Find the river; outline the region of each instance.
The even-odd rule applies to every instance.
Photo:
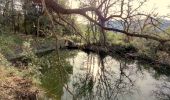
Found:
[[[56,52],[44,56],[40,59],[43,59],[44,63],[41,71],[43,75],[41,79],[42,84],[41,86],[45,89],[46,93],[44,100],[170,100],[170,80],[169,71],[163,72],[165,71],[156,70],[149,64],[142,62],[127,59],[119,57],[103,56],[97,54],[91,53],[86,53],[82,51],[61,51],[59,57]],[[162,65],[157,67],[163,67]]]

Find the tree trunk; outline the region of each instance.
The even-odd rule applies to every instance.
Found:
[[[11,1],[12,14],[12,28],[14,31],[14,33],[16,33],[15,20],[14,7],[14,0]]]
[[[100,40],[99,41],[102,46],[106,45],[106,39],[107,41],[106,37],[106,33],[104,29],[102,28],[100,28]],[[101,24],[104,28],[105,25],[105,21],[101,20],[100,21]]]

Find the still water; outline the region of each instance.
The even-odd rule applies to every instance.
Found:
[[[114,57],[108,56],[102,57],[96,54],[92,53],[87,53],[80,51],[62,51],[59,58],[57,54],[54,52],[41,58],[44,62],[42,72],[43,76],[41,80],[42,80],[42,86],[46,91],[47,96],[43,100],[170,100],[170,77],[169,75],[170,71],[166,71],[164,74],[164,71],[156,70],[148,64],[143,63],[139,63],[139,61],[135,61],[126,59],[119,57]],[[165,67],[163,66],[157,66],[160,67]]]

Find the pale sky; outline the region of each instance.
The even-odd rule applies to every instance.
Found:
[[[147,4],[146,2],[145,4],[142,8],[142,11],[146,12],[144,13],[149,13],[153,11],[153,8],[154,10],[155,8],[154,13],[158,13],[159,16],[167,16],[169,13],[169,17],[164,18],[166,19],[169,19],[170,21],[170,0],[147,0]],[[77,0],[69,0],[70,2],[70,6],[73,8],[78,8],[79,4],[75,1],[79,1]],[[86,20],[88,20],[81,16],[78,16],[77,21],[81,23],[86,23],[85,19]],[[135,1],[139,1],[141,0],[137,0]],[[169,5],[169,9],[168,7]]]
[[[148,9],[157,8],[155,11],[161,15],[165,15],[169,13],[170,13],[170,7],[168,9],[168,5],[169,7],[170,5],[170,0],[149,0],[147,4],[148,6],[145,8]]]
[[[167,15],[169,13],[170,15],[170,0],[147,0],[147,3],[145,5],[147,6],[143,7],[143,10],[147,12],[148,10],[148,12],[153,10],[152,9],[156,8],[155,12],[158,13],[160,14],[158,15]],[[72,8],[77,8],[78,7],[78,3],[76,1],[78,0],[70,0],[71,3],[72,1]],[[169,5],[169,9],[168,7]]]

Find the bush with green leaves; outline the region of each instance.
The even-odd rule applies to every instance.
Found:
[[[22,55],[24,55],[24,58],[22,59],[30,59],[31,60],[28,65],[27,73],[24,75],[27,77],[32,78],[32,80],[36,83],[40,83],[40,80],[39,80],[41,76],[41,71],[40,73],[41,65],[41,60],[38,58],[33,50],[33,47],[32,49],[31,44],[32,40],[31,39],[23,43],[22,49],[23,49]]]

